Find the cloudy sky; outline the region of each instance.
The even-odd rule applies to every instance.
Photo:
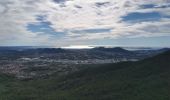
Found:
[[[125,46],[170,46],[170,0],[0,0],[0,45],[3,46],[56,46],[83,45],[102,45]]]

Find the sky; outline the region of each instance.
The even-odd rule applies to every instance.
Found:
[[[139,46],[170,47],[170,0],[0,0],[0,46],[52,46],[61,47],[73,45],[97,45],[128,46]]]

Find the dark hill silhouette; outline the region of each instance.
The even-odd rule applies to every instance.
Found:
[[[122,53],[123,52],[124,53],[131,52],[120,47],[111,48],[99,47],[97,48],[91,49],[94,50],[99,51],[110,52],[114,52],[118,53],[118,52]]]
[[[66,50],[59,48],[40,48],[36,49],[30,49],[22,51],[22,53],[28,53],[37,54],[35,53],[41,54],[45,53],[49,54],[56,53],[64,53]]]

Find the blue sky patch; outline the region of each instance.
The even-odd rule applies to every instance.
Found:
[[[135,13],[130,13],[127,15],[122,17],[122,21],[129,22],[133,22],[136,23],[134,22],[138,23],[136,22],[150,21],[158,21],[163,17],[160,13],[156,12],[151,12],[145,13],[133,12]]]
[[[62,3],[66,1],[67,0],[52,0],[57,3]]]
[[[140,8],[145,9],[158,8],[166,8],[170,7],[170,4],[159,5],[151,4],[144,4],[146,5],[141,5]]]
[[[155,8],[156,5],[152,4],[147,4],[139,6],[143,9],[154,8]]]
[[[41,22],[36,23],[32,23],[27,25],[27,29],[32,32],[36,32],[34,33],[38,32],[44,34],[42,33],[47,34],[48,34],[56,36],[63,36],[65,32],[57,32],[51,27],[51,23],[47,21],[45,21],[45,16],[37,16],[37,20]]]
[[[101,28],[97,28],[96,29],[92,29],[78,30],[71,31],[74,33],[102,33],[109,32],[113,29],[111,28],[103,28],[99,29]]]

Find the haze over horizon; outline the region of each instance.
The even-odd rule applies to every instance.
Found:
[[[57,47],[80,46],[85,46],[98,45],[109,46],[107,45],[116,46],[131,46],[154,47],[170,47],[170,0],[120,0],[68,0],[7,0],[0,0],[0,22],[0,46],[52,46]]]

